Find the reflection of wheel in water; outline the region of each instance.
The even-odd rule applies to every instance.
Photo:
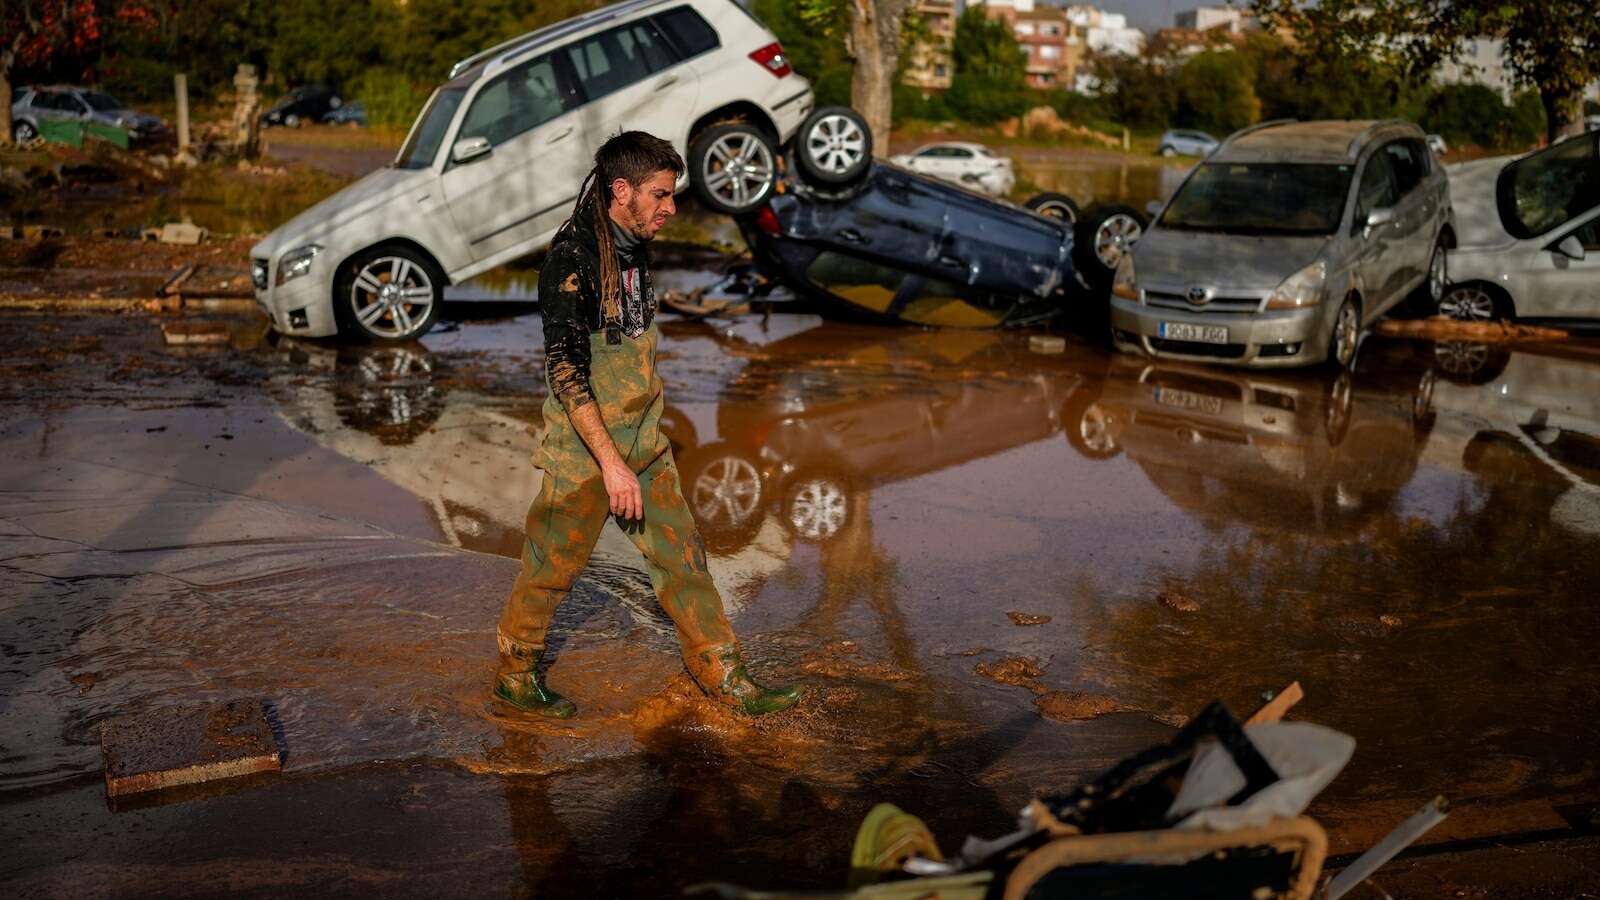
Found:
[[[690,501],[696,520],[703,529],[736,528],[744,527],[760,509],[762,494],[761,478],[757,468],[745,458],[735,455],[719,455],[696,474],[690,488]]]
[[[844,527],[848,515],[847,496],[842,484],[827,478],[810,478],[799,481],[790,489],[786,510],[787,521],[798,537],[814,540],[824,540],[835,535]]]
[[[1062,422],[1069,444],[1083,456],[1090,459],[1101,460],[1112,458],[1120,452],[1115,416],[1100,401],[1100,388],[1084,386],[1078,389],[1069,397],[1062,411]]]
[[[1336,447],[1342,442],[1348,431],[1351,417],[1352,395],[1352,379],[1348,371],[1340,371],[1327,385],[1324,398],[1325,408],[1324,424],[1326,436],[1330,445]]]
[[[340,419],[350,426],[378,437],[384,444],[406,444],[427,430],[442,412],[442,402],[433,383],[434,365],[430,355],[420,347],[391,346],[347,350],[340,354],[334,404]]]
[[[1430,368],[1423,372],[1413,393],[1411,405],[1411,414],[1413,427],[1420,430],[1430,426],[1435,416],[1433,405],[1434,390],[1437,380],[1437,374]]]
[[[1484,384],[1496,378],[1504,369],[1509,357],[1508,350],[1479,342],[1451,341],[1441,341],[1434,344],[1434,358],[1436,366],[1446,379],[1459,384]]]

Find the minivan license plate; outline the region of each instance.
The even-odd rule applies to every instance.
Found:
[[[1160,322],[1158,336],[1165,339],[1191,341],[1218,344],[1224,344],[1228,342],[1227,328],[1222,326],[1206,326],[1173,322]]]

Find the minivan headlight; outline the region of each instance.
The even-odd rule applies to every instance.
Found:
[[[1270,296],[1267,302],[1266,309],[1295,309],[1313,306],[1321,302],[1326,279],[1327,265],[1321,260],[1302,269],[1285,279]]]
[[[322,249],[321,245],[311,244],[285,252],[279,262],[276,283],[281,286],[288,281],[301,276],[309,272],[313,260]]]
[[[1125,253],[1122,257],[1115,272],[1112,287],[1112,294],[1117,297],[1130,300],[1138,300],[1134,262],[1132,253]]]

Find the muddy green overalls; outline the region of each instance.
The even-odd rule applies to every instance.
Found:
[[[668,438],[659,430],[665,394],[656,367],[658,332],[654,322],[637,338],[608,342],[604,330],[590,334],[590,383],[610,438],[640,481],[644,519],[618,522],[644,556],[658,601],[675,624],[685,665],[707,696],[750,713],[775,711],[793,704],[800,691],[769,691],[748,680],[735,637],[707,569],[702,538],[684,500]],[[523,708],[562,718],[573,714],[576,706],[543,687],[536,668],[553,614],[584,568],[609,513],[609,500],[599,466],[552,389],[542,408],[547,428],[535,461],[544,473],[541,487],[528,512],[521,569],[498,625],[501,662],[495,695]]]

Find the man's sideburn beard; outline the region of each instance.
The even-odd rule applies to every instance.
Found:
[[[625,226],[629,233],[639,240],[644,241],[651,241],[655,235],[648,231],[646,220],[641,208],[641,197],[636,195],[628,204],[627,209],[629,221]]]

